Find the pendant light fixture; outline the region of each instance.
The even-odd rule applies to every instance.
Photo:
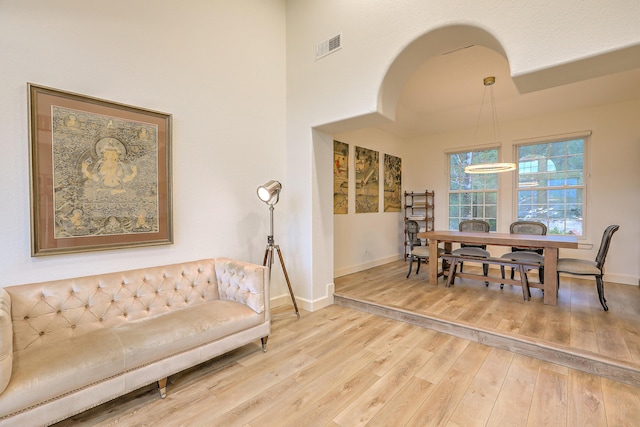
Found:
[[[483,79],[483,83],[485,87],[482,102],[480,108],[480,113],[476,129],[476,135],[477,135],[483,108],[487,90],[488,89],[490,93],[490,100],[492,112],[492,116],[494,137],[494,141],[497,143],[499,138],[499,134],[493,87],[496,81],[494,76],[490,76]],[[513,163],[494,162],[490,163],[475,164],[464,167],[465,173],[472,174],[482,174],[497,173],[515,170],[517,166]]]

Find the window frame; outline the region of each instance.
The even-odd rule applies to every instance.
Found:
[[[520,185],[520,180],[521,166],[520,157],[521,148],[529,146],[549,144],[561,142],[568,142],[574,140],[583,139],[582,170],[582,185],[573,185],[551,186],[547,185],[544,189],[548,191],[551,190],[562,190],[582,188],[582,231],[581,235],[565,233],[549,233],[552,229],[549,216],[546,217],[546,221],[541,220],[548,228],[548,234],[561,235],[571,235],[575,236],[580,240],[585,240],[588,232],[588,204],[590,188],[589,182],[590,174],[589,159],[591,131],[581,131],[577,132],[535,138],[531,138],[514,141],[513,150],[513,157],[518,165],[513,177],[513,205],[514,221],[523,220],[538,220],[538,218],[533,218],[529,219],[525,218],[520,219],[519,210],[520,205],[519,192],[528,188]],[[566,225],[567,217],[565,212],[564,219]],[[554,156],[547,156],[547,161]],[[566,152],[564,156],[565,160],[568,156]],[[547,204],[551,203],[547,200]]]
[[[452,193],[460,194],[465,193],[477,194],[481,193],[483,194],[495,191],[496,195],[495,209],[495,222],[490,221],[494,218],[478,217],[472,215],[469,219],[480,219],[488,221],[491,226],[491,231],[497,231],[500,223],[500,217],[499,219],[501,201],[500,200],[501,193],[500,188],[501,187],[499,174],[479,174],[471,175],[479,179],[485,179],[495,176],[496,185],[496,189],[468,190],[451,190],[452,175],[451,172],[451,156],[463,153],[488,152],[486,151],[496,150],[496,162],[501,158],[501,144],[488,144],[468,147],[462,147],[445,150],[445,158],[447,178],[447,197],[446,201],[447,217],[447,230],[457,230],[459,228],[451,229],[451,208],[452,206],[450,202]],[[460,221],[467,219],[457,215]],[[485,200],[481,206],[486,207],[486,196]],[[473,211],[473,202],[470,207]]]

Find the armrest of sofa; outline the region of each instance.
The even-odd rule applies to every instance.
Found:
[[[260,265],[224,258],[215,258],[215,267],[220,299],[227,300],[233,300],[246,305],[258,313],[266,312],[266,316],[269,317],[269,283],[268,268]]]
[[[0,288],[0,394],[4,391],[8,384],[11,377],[13,357],[13,331],[11,313],[11,301],[10,296],[4,288]]]

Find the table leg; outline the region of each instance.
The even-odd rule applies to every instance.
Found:
[[[557,268],[559,252],[558,248],[548,248],[544,248],[544,304],[553,305],[557,305],[558,288],[557,277]]]
[[[437,286],[438,274],[438,239],[429,239],[429,283]]]

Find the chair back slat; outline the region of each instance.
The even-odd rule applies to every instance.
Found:
[[[470,232],[490,232],[490,224],[484,220],[472,219],[464,220],[459,223],[459,231]]]
[[[510,226],[510,234],[520,234],[543,235],[547,235],[547,226],[541,222],[529,221],[515,221]]]
[[[468,219],[460,222],[459,225],[459,231],[468,232],[490,232],[490,225],[487,221],[476,219]],[[473,244],[469,244],[461,243],[461,247],[475,247],[487,250],[486,249],[486,245]]]
[[[543,235],[547,235],[547,226],[541,222],[531,221],[515,221],[510,226],[510,234],[520,234]],[[543,254],[543,249],[536,248],[532,248],[512,247],[512,252],[522,251],[535,252],[539,254]]]
[[[419,225],[417,221],[413,220],[407,220],[405,226],[409,243],[412,250],[414,246],[421,246],[421,241],[417,238],[417,234],[419,231]]]
[[[610,225],[604,231],[600,247],[597,255],[595,261],[598,268],[602,271],[609,248],[612,237],[615,232],[619,229],[619,225]]]

